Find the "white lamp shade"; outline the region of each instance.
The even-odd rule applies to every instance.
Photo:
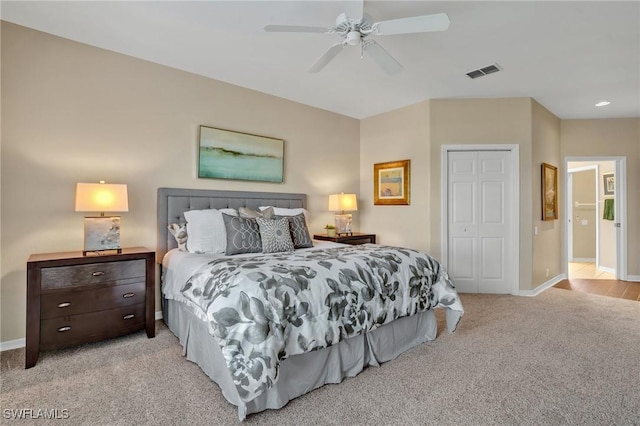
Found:
[[[75,211],[82,212],[128,212],[128,205],[127,184],[87,183],[77,183],[76,190]]]
[[[342,211],[340,212],[349,211],[357,211],[357,201],[356,194],[346,194],[342,193],[340,194],[331,194],[329,197],[329,211]]]

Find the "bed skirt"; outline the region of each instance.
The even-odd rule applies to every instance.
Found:
[[[189,361],[195,362],[210,378],[218,384],[227,400],[238,407],[239,420],[245,419],[247,415],[269,409],[281,408],[293,399],[329,383],[340,383],[344,378],[355,376],[368,366],[377,366],[396,357],[411,348],[427,341],[435,339],[437,332],[437,320],[432,310],[409,317],[400,318],[363,335],[350,338],[330,347],[304,354],[292,356],[281,362],[278,381],[268,390],[255,399],[245,403],[240,399],[227,367],[219,345],[209,333],[206,324],[198,318],[183,303],[164,299],[164,318],[169,328],[178,338],[183,348],[183,353]]]

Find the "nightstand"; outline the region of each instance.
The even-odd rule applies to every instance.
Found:
[[[372,234],[358,233],[354,232],[349,235],[343,235],[332,237],[330,237],[325,234],[315,234],[313,238],[317,240],[330,241],[346,244],[355,245],[370,243],[375,244],[376,242],[376,235]]]
[[[30,256],[27,263],[27,315],[25,368],[31,368],[36,364],[40,351],[57,349],[106,339],[145,329],[149,338],[155,337],[155,253],[144,247],[122,249],[122,254],[107,254],[83,256],[81,251],[75,252],[36,254]]]

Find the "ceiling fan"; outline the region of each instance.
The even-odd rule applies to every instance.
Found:
[[[334,27],[305,26],[289,25],[268,25],[263,28],[268,32],[286,32],[339,34],[344,40],[333,45],[309,68],[308,72],[315,73],[321,70],[346,47],[361,45],[361,59],[365,52],[389,75],[397,74],[403,69],[402,65],[377,42],[368,36],[373,35],[391,35],[443,31],[448,29],[450,22],[448,16],[444,13],[403,18],[378,22],[373,22],[370,16],[364,12],[364,0],[356,1],[351,0],[346,2],[346,11],[337,16]]]

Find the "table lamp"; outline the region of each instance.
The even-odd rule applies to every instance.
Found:
[[[335,221],[336,231],[338,235],[343,234],[352,234],[351,224],[352,226],[352,214],[344,212],[346,211],[357,211],[357,203],[356,194],[347,194],[341,193],[339,194],[331,194],[329,197],[329,211],[341,212],[335,214]]]
[[[75,212],[100,212],[100,216],[84,217],[84,246],[83,255],[86,256],[88,252],[98,252],[109,250],[117,250],[117,253],[121,253],[120,238],[120,230],[121,220],[120,216],[105,216],[105,212],[128,212],[128,205],[127,184],[106,184],[103,180],[98,183],[76,183]]]

